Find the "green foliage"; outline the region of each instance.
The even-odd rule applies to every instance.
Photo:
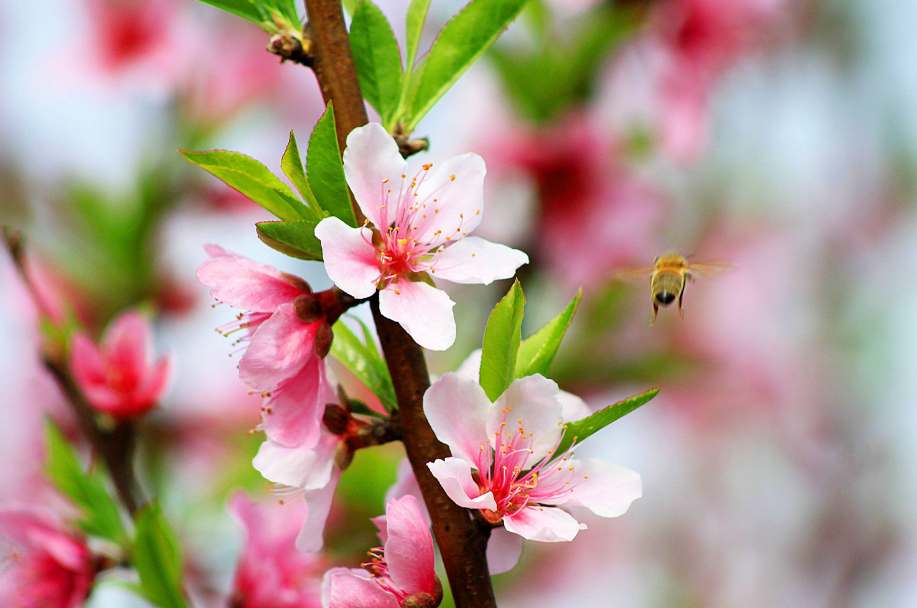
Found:
[[[154,502],[143,508],[136,516],[136,536],[132,558],[135,567],[140,577],[140,593],[153,604],[161,608],[184,608],[188,607],[182,587],[182,572],[183,568],[181,551],[174,532],[166,520],[160,507]]]
[[[333,326],[334,338],[331,349],[330,354],[377,396],[384,407],[390,413],[398,407],[391,378],[386,364],[379,352],[368,329],[363,325],[364,342],[360,340],[343,322],[339,321]]]
[[[199,0],[205,3],[257,24],[270,33],[275,32],[280,24],[287,28],[299,27],[300,22],[297,12],[295,0]]]
[[[555,453],[561,454],[570,448],[574,442],[580,443],[588,437],[615,421],[628,414],[650,401],[657,395],[660,389],[654,388],[645,392],[621,401],[602,409],[583,419],[566,425],[566,432],[562,441]]]
[[[402,92],[403,71],[399,46],[394,34],[384,14],[371,0],[361,0],[356,6],[350,30],[350,41],[361,90],[365,98],[380,115],[385,128],[391,130]]]
[[[511,383],[515,376],[517,353],[520,347],[521,329],[525,299],[520,283],[517,279],[507,294],[496,306],[489,317],[484,334],[480,375],[480,384],[491,401],[495,401]]]
[[[413,0],[408,8],[406,16],[406,71],[408,74],[412,73],[422,32],[426,19],[431,0]]]
[[[515,374],[516,378],[537,374],[546,375],[556,355],[557,351],[579,305],[582,295],[581,288],[569,305],[557,316],[532,335],[525,339],[520,345],[516,361]]]
[[[313,220],[298,220],[294,221],[268,221],[256,223],[256,228],[259,239],[271,248],[294,258],[319,261],[323,259],[322,254],[321,243],[314,233],[317,222]]]
[[[348,187],[345,179],[339,146],[336,134],[333,107],[330,101],[325,112],[316,125],[311,135],[307,155],[306,165],[311,189],[323,210],[340,219],[350,226],[356,227],[356,221],[353,211]]]
[[[293,130],[291,130],[287,147],[282,157],[281,163],[281,167],[284,173],[290,180],[296,188],[314,216],[317,222],[328,215],[323,212],[314,195],[308,181]]]
[[[415,93],[411,96],[411,106],[406,131],[411,132],[420,120],[458,79],[496,40],[513,19],[520,13],[527,0],[473,0],[445,25],[431,48],[422,68],[413,73],[411,80],[417,80]],[[421,7],[416,7],[418,14]]]
[[[48,454],[46,469],[48,476],[61,493],[68,497],[80,511],[78,526],[88,534],[108,539],[123,545],[128,539],[117,504],[106,488],[102,472],[98,469],[88,473],[84,472],[76,452],[54,423],[48,422],[46,426],[46,442]]]

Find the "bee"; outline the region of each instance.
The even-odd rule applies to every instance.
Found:
[[[729,264],[715,263],[689,263],[685,257],[676,253],[669,253],[664,255],[655,257],[653,267],[627,269],[618,273],[620,278],[641,278],[649,273],[650,277],[650,288],[653,310],[653,315],[650,325],[654,325],[660,307],[668,307],[677,299],[679,315],[683,320],[684,316],[682,305],[686,282],[695,282],[695,274],[713,275],[731,268]]]

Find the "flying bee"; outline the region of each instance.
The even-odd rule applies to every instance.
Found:
[[[660,307],[668,307],[677,298],[679,315],[683,320],[684,316],[682,305],[686,282],[695,282],[695,274],[702,275],[713,275],[731,268],[729,264],[715,263],[689,263],[685,257],[675,253],[669,253],[655,258],[653,267],[627,269],[619,272],[618,276],[622,278],[641,278],[650,274],[650,288],[653,310],[653,315],[650,325],[654,324]]]

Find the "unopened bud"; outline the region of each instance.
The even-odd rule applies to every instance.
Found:
[[[331,325],[326,322],[320,324],[316,333],[314,348],[316,355],[321,358],[326,357],[330,350],[333,339],[333,333]]]
[[[351,415],[342,407],[336,404],[327,404],[323,417],[323,422],[330,432],[337,435],[341,435],[345,433]]]
[[[353,457],[353,451],[347,446],[346,442],[341,442],[336,445],[334,456],[334,464],[342,471],[348,467],[352,461]]]
[[[286,33],[272,35],[266,50],[285,58],[297,56],[301,54],[303,50],[303,46],[299,39]]]
[[[304,294],[296,298],[293,303],[297,317],[302,321],[306,323],[314,323],[325,317],[320,303],[312,295]]]
[[[433,597],[427,593],[415,593],[405,597],[402,604],[403,608],[436,608],[437,605]]]

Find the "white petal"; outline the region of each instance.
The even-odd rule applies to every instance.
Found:
[[[517,268],[529,261],[526,254],[518,250],[477,237],[469,236],[437,253],[432,274],[438,279],[443,279],[458,283],[471,284],[489,284],[495,280],[511,278],[515,273]]]
[[[478,155],[470,153],[449,159],[438,165],[434,165],[417,187],[417,200],[425,206],[430,222],[425,224],[416,238],[420,241],[431,242],[445,242],[445,237],[460,237],[462,233],[471,233],[480,222],[483,209],[483,185],[486,168],[483,159]]]
[[[480,375],[480,370],[482,358],[482,349],[476,349],[464,360],[455,372],[466,376],[478,382]]]
[[[642,496],[642,483],[639,474],[619,465],[598,459],[590,458],[571,461],[576,479],[582,479],[567,495],[566,505],[587,507],[596,514],[603,517],[616,517],[625,513],[633,501]]]
[[[406,175],[408,165],[401,155],[397,145],[392,136],[378,123],[371,123],[353,130],[347,137],[347,146],[343,155],[343,161],[346,180],[362,212],[382,232],[388,227],[380,225],[380,212],[384,199],[384,190],[390,188],[395,184],[400,188],[402,181],[402,175]],[[382,183],[387,179],[388,183]]]
[[[340,438],[323,429],[319,444],[312,448],[288,447],[268,438],[261,446],[253,461],[254,468],[270,481],[292,487],[314,490],[327,486],[331,478],[335,450]]]
[[[580,529],[586,529],[585,524],[580,524],[569,514],[558,508],[536,506],[526,506],[513,514],[503,518],[504,525],[507,530],[529,540],[544,542],[555,542],[572,541]]]
[[[578,421],[592,414],[592,410],[585,401],[576,395],[562,390],[560,390],[557,396],[557,400],[562,404],[562,415],[564,423]]]
[[[405,330],[419,345],[431,350],[445,350],[455,342],[456,330],[452,308],[455,304],[445,292],[422,282],[403,281],[390,285],[380,293],[380,311],[382,315],[400,324]]]
[[[478,462],[482,445],[490,449],[485,423],[491,410],[494,406],[478,383],[458,373],[452,372],[445,374],[432,385],[423,396],[423,410],[438,439],[449,446],[453,456],[474,463]]]
[[[315,235],[321,241],[325,270],[333,282],[341,289],[355,298],[365,298],[370,296],[377,290],[374,282],[380,275],[380,266],[375,247],[371,243],[371,232],[367,227],[352,228],[336,217],[328,217],[319,222],[315,229]]]
[[[323,546],[323,531],[331,506],[336,488],[340,479],[341,471],[335,467],[332,472],[331,478],[328,484],[323,488],[306,492],[304,498],[308,507],[308,514],[295,543],[297,549],[306,553],[313,553],[321,550]]]
[[[537,374],[515,380],[495,403],[487,422],[487,434],[492,437],[500,427],[504,409],[509,408],[506,418],[507,425],[512,428],[522,427],[526,435],[531,435],[533,453],[529,458],[528,463],[533,464],[545,456],[555,447],[562,431],[562,405],[557,401],[558,388],[555,382]]]
[[[431,472],[439,481],[447,495],[458,505],[467,508],[496,510],[497,506],[492,492],[481,493],[471,474],[471,464],[459,458],[448,458],[444,460],[437,460],[427,464]]]
[[[486,552],[490,575],[500,574],[508,571],[515,567],[521,555],[523,544],[523,538],[517,534],[511,533],[502,527],[492,529]]]

